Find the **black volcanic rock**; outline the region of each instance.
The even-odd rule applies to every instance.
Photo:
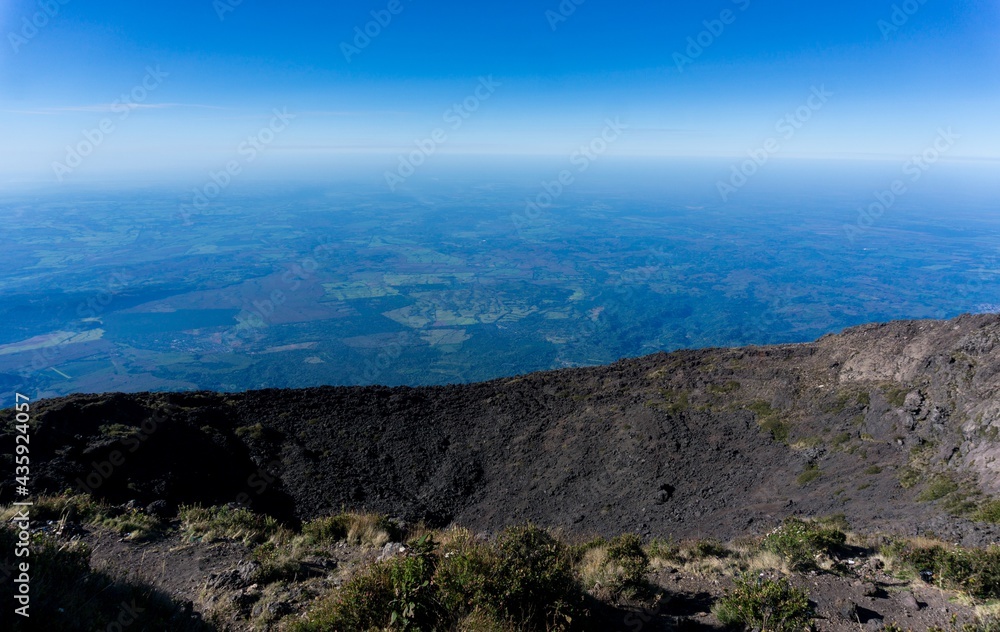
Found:
[[[345,387],[254,391],[240,394],[192,393],[78,395],[33,404],[32,448],[35,492],[81,488],[112,502],[246,504],[292,521],[355,507],[439,526],[454,521],[483,531],[526,521],[584,533],[727,537],[770,528],[786,515],[845,515],[854,526],[915,533],[933,529],[940,536],[974,542],[992,541],[997,529],[949,517],[940,502],[921,502],[917,496],[937,477],[946,476],[964,492],[1000,493],[996,459],[1000,454],[1000,316],[979,314],[948,321],[907,321],[857,327],[810,344],[682,351],[621,361],[610,366],[545,372],[476,384],[419,388]],[[0,501],[13,499],[12,463],[4,466]],[[3,461],[12,461],[12,430],[3,436]]]

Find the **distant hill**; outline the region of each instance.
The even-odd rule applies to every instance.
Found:
[[[551,371],[469,385],[411,388],[333,387],[224,394],[211,392],[79,395],[35,403],[31,444],[35,492],[81,489],[110,502],[243,503],[291,522],[342,509],[367,509],[433,525],[457,522],[482,532],[529,521],[575,533],[616,534],[630,530],[646,536],[727,537],[770,529],[787,515],[824,516],[843,513],[853,528],[936,535],[973,544],[995,540],[997,528],[967,518],[993,494],[1000,494],[1000,315],[975,315],[947,321],[904,321],[859,327],[806,344],[683,351],[625,360],[603,367]],[[0,502],[14,499],[13,465],[4,466]],[[2,439],[4,462],[12,461],[10,428]]]

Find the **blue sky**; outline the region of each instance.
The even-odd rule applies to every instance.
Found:
[[[629,126],[607,153],[634,156],[743,156],[777,137],[782,157],[900,159],[932,145],[940,128],[951,128],[962,138],[949,153],[951,159],[1000,160],[1000,2],[980,0],[846,0],[838,3],[726,0],[693,3],[583,0],[437,3],[420,0],[377,0],[345,3],[209,0],[145,3],[91,0],[12,0],[0,6],[0,126],[0,181],[57,181],[52,164],[67,161],[68,148],[101,139],[64,181],[205,171],[240,156],[240,147],[273,123],[275,110],[295,116],[266,142],[259,164],[313,167],[360,159],[381,163],[442,131],[445,140],[433,143],[440,154],[567,155],[599,135],[609,119]],[[787,138],[776,130],[776,121],[796,111],[809,114]],[[808,106],[816,88],[829,95],[819,108]],[[453,106],[464,102],[476,107],[457,120]],[[357,28],[375,35],[355,41]]]

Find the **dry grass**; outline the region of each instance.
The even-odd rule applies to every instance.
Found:
[[[724,546],[714,543],[708,548],[703,541],[684,542],[680,544],[675,555],[661,556],[651,556],[651,565],[653,569],[675,569],[688,574],[706,577],[732,577],[742,573],[778,572],[783,575],[791,575],[792,571],[781,557],[775,553],[761,549],[757,539],[741,538]]]
[[[31,509],[31,520],[35,523],[50,521],[54,523],[53,532],[58,535],[68,523],[79,523],[104,528],[120,534],[131,540],[142,540],[156,535],[162,526],[158,519],[138,510],[123,511],[98,502],[85,493],[72,496],[43,496],[34,500]],[[7,524],[24,508],[11,505],[0,507],[0,524]]]
[[[366,546],[380,548],[392,540],[384,517],[373,513],[357,513],[348,515],[347,534],[346,543],[357,546]]]
[[[984,621],[1000,621],[1000,602],[990,602],[983,604],[975,604],[974,608],[977,620]]]
[[[589,591],[605,584],[607,579],[606,573],[607,555],[607,546],[597,546],[586,551],[577,567],[577,571],[584,589]]]
[[[456,626],[456,632],[519,632],[519,629],[511,625],[498,622],[490,615],[477,610],[463,618]]]
[[[394,539],[401,540],[404,535],[387,517],[373,513],[344,512],[339,514],[314,519],[303,525],[303,533],[309,536],[315,544],[321,544],[343,541],[351,545],[380,548]]]
[[[438,531],[426,529],[417,529],[412,532],[415,535],[410,535],[409,539],[417,539],[427,534],[431,534],[440,545],[444,551],[463,551],[474,545],[479,541],[475,534],[470,530],[464,527],[456,526],[451,526],[444,530]]]
[[[274,539],[290,539],[293,534],[284,527],[273,517],[254,513],[247,509],[222,506],[205,508],[200,506],[182,506],[180,509],[181,529],[189,539],[207,542],[222,539],[241,541],[245,545],[259,544]]]

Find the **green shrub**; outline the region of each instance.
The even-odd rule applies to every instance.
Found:
[[[982,504],[976,513],[974,514],[973,519],[978,521],[994,523],[1000,523],[1000,500],[989,500]]]
[[[760,428],[768,432],[774,440],[783,443],[787,443],[789,438],[790,430],[790,424],[782,418],[780,411],[775,409],[765,400],[755,400],[746,407],[756,415],[757,421]]]
[[[894,385],[887,385],[884,390],[886,398],[890,405],[896,408],[900,408],[904,406],[907,393],[907,389]]]
[[[334,597],[325,600],[310,610],[307,620],[297,622],[291,626],[291,630],[302,632],[339,631],[380,629],[387,624],[388,610],[393,594],[388,563],[376,563],[353,577],[342,586]]]
[[[962,591],[974,597],[985,599],[993,599],[1000,598],[1000,547],[994,546],[987,548],[946,548],[941,546],[923,547],[916,547],[904,542],[891,545],[885,552],[899,560],[911,569],[943,588]]]
[[[544,529],[530,525],[509,528],[500,535],[495,545],[496,557],[494,593],[507,618],[523,622],[534,628],[543,629],[559,625],[577,615],[581,607],[582,594],[575,579],[568,549]]]
[[[242,426],[235,429],[236,436],[245,440],[248,438],[259,441],[263,439],[266,431],[261,423],[259,423],[249,426]]]
[[[137,510],[129,510],[115,516],[97,515],[90,520],[91,524],[106,528],[125,536],[131,540],[144,540],[159,535],[163,526],[159,518]]]
[[[726,394],[734,392],[741,389],[741,383],[737,381],[729,381],[722,385],[716,384],[709,384],[707,387],[708,392],[715,394]]]
[[[486,629],[502,629],[509,624],[520,630],[563,630],[574,620],[581,621],[586,614],[582,607],[584,596],[573,575],[570,550],[544,530],[529,526],[508,529],[491,545],[474,541],[471,537],[459,538],[440,549],[428,536],[410,543],[405,555],[377,563],[355,576],[329,598],[320,602],[304,619],[290,628],[302,632],[334,630],[439,630],[452,629],[467,618],[484,623]]]
[[[273,517],[252,512],[248,509],[223,506],[205,508],[198,506],[182,506],[179,511],[182,531],[191,539],[197,539],[205,541],[222,538],[242,541],[245,545],[262,543],[282,529],[280,523]]]
[[[409,546],[405,555],[378,562],[352,578],[340,589],[335,599],[325,602],[311,612],[308,620],[293,625],[291,629],[305,631],[390,629],[397,630],[430,630],[435,628],[443,615],[436,588],[431,582],[439,559],[434,552],[435,544],[430,537],[425,536]]]
[[[339,515],[318,518],[307,522],[302,525],[302,533],[310,539],[310,541],[316,544],[346,541],[349,527],[346,515],[341,514]]]
[[[395,558],[389,566],[389,575],[393,590],[393,598],[389,604],[389,624],[397,629],[404,630],[415,629],[419,630],[430,629],[441,619],[441,607],[437,597],[437,589],[430,584],[439,559],[434,553],[436,546],[432,538],[426,535],[411,543],[405,556]]]
[[[388,517],[380,514],[345,512],[337,515],[318,518],[305,523],[302,528],[302,533],[314,544],[326,544],[335,542],[346,541],[350,544],[379,547],[390,541],[401,541],[404,537],[403,530]]]
[[[117,423],[112,424],[106,424],[99,426],[99,431],[102,437],[116,439],[120,439],[132,436],[140,432],[140,428]]]
[[[611,573],[611,588],[617,592],[636,592],[646,588],[649,565],[649,559],[642,547],[642,542],[640,536],[633,534],[623,534],[612,539],[607,548],[607,555],[606,564]]]
[[[797,483],[801,486],[807,485],[821,476],[822,474],[821,470],[814,464],[810,463],[797,478]]]
[[[36,499],[32,511],[32,520],[36,522],[44,521],[87,524],[114,531],[132,540],[141,540],[159,535],[163,526],[159,519],[138,509],[124,510],[97,501],[87,494],[68,495],[72,492],[57,496],[43,496]],[[0,508],[0,522],[7,522],[16,512],[18,508],[11,506]]]
[[[716,605],[715,614],[724,625],[742,625],[748,628],[761,630],[765,632],[800,632],[810,626],[813,616],[812,610],[806,593],[791,586],[786,578],[775,580],[757,578],[747,575],[736,578],[734,590],[728,592]]]
[[[958,490],[959,486],[952,478],[946,475],[935,475],[926,488],[921,491],[916,500],[925,502],[938,500]]]
[[[491,592],[494,580],[493,573],[496,561],[491,549],[486,544],[476,541],[470,536],[454,541],[445,547],[434,576],[433,581],[440,591],[440,601],[445,610],[460,619],[477,612],[477,619],[497,620],[500,610],[494,602]]]
[[[696,559],[715,558],[725,558],[730,555],[730,551],[718,541],[709,539],[697,540],[690,549],[691,556]]]
[[[898,478],[901,488],[908,489],[919,483],[922,478],[921,472],[912,467],[906,466],[900,470]]]
[[[666,540],[655,538],[646,546],[646,551],[649,558],[670,561],[681,561],[680,547],[671,540]]]
[[[760,422],[760,427],[771,435],[774,440],[783,443],[787,443],[790,435],[790,424],[781,419],[776,417],[771,417]]]
[[[831,555],[846,542],[846,535],[838,529],[794,518],[787,518],[780,527],[763,538],[761,544],[762,548],[777,554],[783,558],[792,570],[802,570],[816,567],[816,556],[822,554]]]
[[[685,391],[673,391],[669,389],[662,389],[661,394],[665,401],[659,406],[664,410],[676,415],[685,412],[689,407],[689,394]]]

